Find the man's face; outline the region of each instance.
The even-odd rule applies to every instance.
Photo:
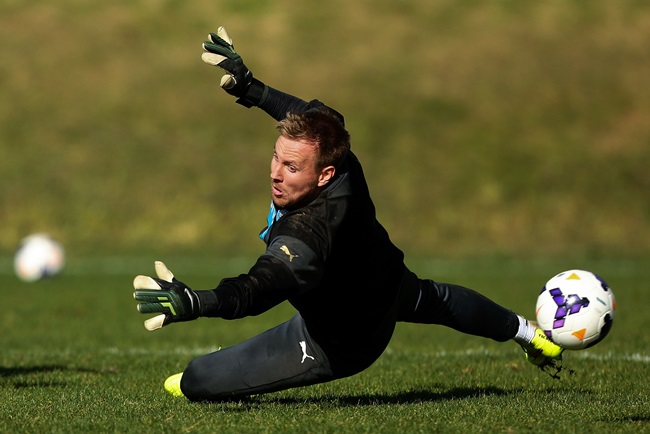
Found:
[[[317,150],[316,146],[305,142],[292,140],[280,135],[275,144],[273,157],[271,161],[271,173],[272,185],[271,190],[273,202],[277,208],[295,208],[306,205],[316,197],[334,174],[334,166],[329,166],[317,172],[316,165],[316,156]]]

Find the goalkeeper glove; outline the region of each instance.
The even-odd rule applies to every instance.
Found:
[[[202,59],[205,63],[222,68],[227,73],[221,77],[220,86],[228,93],[238,98],[237,102],[246,107],[256,106],[266,98],[267,87],[258,80],[254,79],[252,73],[245,65],[240,55],[235,50],[231,39],[224,27],[219,27],[216,33],[209,33],[209,40],[203,43],[203,48]]]
[[[136,276],[133,283],[135,290],[133,297],[140,302],[137,306],[139,312],[145,314],[154,313],[160,314],[149,319],[144,322],[145,328],[151,332],[174,322],[189,321],[198,318],[200,314],[200,304],[198,295],[185,284],[177,280],[169,269],[160,261],[155,261],[155,268],[158,278],[140,275]]]

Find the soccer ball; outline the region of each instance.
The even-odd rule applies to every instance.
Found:
[[[15,255],[14,260],[14,266],[17,276],[22,280],[26,282],[34,282],[58,274],[63,268],[65,260],[64,255],[64,251],[61,245],[45,234],[33,234],[23,239],[20,246]]]
[[[542,290],[537,300],[536,309],[536,314],[538,325],[553,342],[562,347],[569,350],[578,350],[588,348],[600,342],[609,332],[612,326],[615,312],[617,307],[614,294],[605,281],[593,273],[583,270],[574,269],[560,273],[549,280]]]

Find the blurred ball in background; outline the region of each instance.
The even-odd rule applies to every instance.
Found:
[[[34,282],[56,275],[62,271],[65,263],[65,256],[63,247],[47,234],[38,233],[30,235],[24,238],[14,257],[14,266],[16,274],[20,279],[26,282]]]

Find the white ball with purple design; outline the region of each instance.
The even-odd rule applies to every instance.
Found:
[[[572,269],[558,274],[548,281],[539,295],[536,306],[536,314],[538,325],[553,342],[562,347],[569,350],[578,350],[588,348],[600,342],[609,332],[612,326],[615,313],[617,308],[614,294],[605,281],[592,272],[578,269]]]

